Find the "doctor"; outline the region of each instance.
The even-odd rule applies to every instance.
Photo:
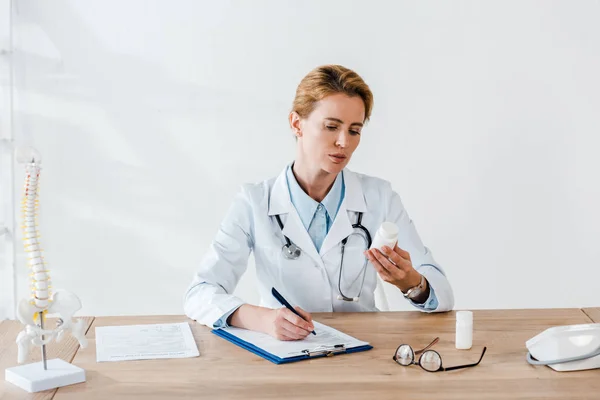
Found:
[[[353,71],[338,65],[326,65],[314,69],[299,84],[288,121],[296,138],[296,158],[278,176],[260,183],[244,185],[236,196],[185,295],[184,309],[187,316],[210,327],[234,326],[266,333],[281,340],[300,340],[314,330],[310,312],[377,311],[374,294],[377,284],[377,276],[398,288],[416,308],[425,312],[451,311],[454,302],[452,289],[442,269],[434,260],[431,252],[422,242],[398,195],[387,181],[353,172],[345,168],[360,141],[364,124],[369,120],[373,103],[373,96],[367,84]],[[232,294],[240,278],[246,270],[250,252],[254,252],[261,306],[250,305]],[[372,239],[384,220],[393,222],[399,227],[398,244],[394,249],[384,248],[383,254],[376,250],[368,250],[367,230]],[[280,305],[270,292],[273,286],[303,315],[304,320]],[[395,151],[382,145],[380,155],[388,157],[400,157]]]

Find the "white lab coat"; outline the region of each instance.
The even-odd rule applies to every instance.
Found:
[[[344,168],[345,195],[335,219],[318,253],[291,200],[284,169],[279,176],[260,183],[243,185],[226,215],[185,296],[184,309],[187,316],[211,328],[224,315],[245,302],[232,294],[240,278],[246,270],[250,252],[254,254],[261,306],[272,308],[282,307],[270,293],[273,286],[292,304],[310,312],[365,311],[377,311],[374,294],[377,284],[377,272],[371,264],[367,265],[362,285],[365,245],[358,235],[352,235],[346,246],[341,286],[345,296],[354,297],[360,294],[358,303],[338,300],[338,284],[340,267],[341,241],[353,232],[352,224],[356,223],[358,212],[363,212],[362,225],[369,229],[372,239],[383,221],[395,222],[399,228],[398,246],[410,253],[413,267],[427,279],[438,299],[438,307],[434,311],[449,311],[454,305],[453,291],[442,269],[434,260],[431,252],[424,246],[397,193],[392,190],[390,183],[381,179],[352,172]],[[286,260],[282,254],[282,247],[285,243],[284,235],[303,250],[298,260]],[[274,215],[279,215],[284,225],[283,234]]]

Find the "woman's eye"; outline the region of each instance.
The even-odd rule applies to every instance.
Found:
[[[351,130],[350,129],[350,133],[353,135],[360,135],[360,132],[359,131]]]
[[[331,131],[336,130],[337,128],[337,126],[326,126],[327,129]]]

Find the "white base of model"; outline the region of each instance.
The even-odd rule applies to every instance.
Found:
[[[5,380],[31,393],[57,388],[78,383],[85,382],[86,379],[84,370],[61,359],[56,358],[47,361],[47,369],[44,371],[43,362],[38,362],[5,369]]]

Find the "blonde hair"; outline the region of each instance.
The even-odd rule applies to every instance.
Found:
[[[300,117],[305,118],[315,109],[316,103],[331,94],[342,93],[351,97],[358,96],[363,100],[365,111],[365,122],[369,120],[373,105],[373,95],[369,87],[357,73],[340,65],[324,65],[316,68],[309,72],[302,80],[297,88],[292,110],[300,115]]]

